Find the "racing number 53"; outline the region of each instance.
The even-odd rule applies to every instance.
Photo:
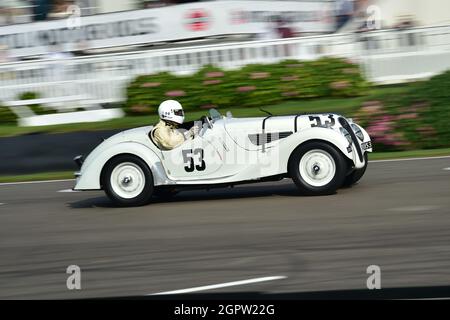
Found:
[[[333,115],[329,115],[328,117],[330,121],[326,120],[324,124],[322,124],[321,118],[318,116],[309,116],[309,120],[311,121],[315,121],[315,123],[313,123],[312,122],[311,127],[331,127],[335,125],[335,120]]]
[[[200,171],[204,171],[206,168],[206,164],[203,158],[204,158],[204,150],[200,148],[197,148],[193,150],[192,149],[182,150],[183,158],[185,164],[184,168],[186,172],[192,172],[195,170]],[[195,164],[194,160],[194,156],[197,156],[198,160],[198,164]]]

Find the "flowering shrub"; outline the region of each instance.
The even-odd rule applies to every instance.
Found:
[[[151,78],[146,76],[138,76],[127,88],[127,93],[126,112],[131,115],[148,114],[155,113],[161,101],[161,98],[165,97],[165,93],[172,89],[172,81],[176,81],[176,77],[168,73],[159,73],[152,76]]]
[[[231,103],[232,93],[232,88],[229,87],[229,73],[225,72],[219,68],[212,66],[205,66],[190,78],[194,86],[191,93],[194,98],[193,108],[207,109],[212,108],[216,108],[222,105],[228,105]]]
[[[380,149],[387,150],[394,150],[400,147],[407,145],[408,142],[404,140],[401,134],[396,131],[396,117],[387,113],[381,101],[366,101],[354,117],[354,121],[363,126],[370,136],[374,145],[375,149],[379,151]]]
[[[333,58],[325,58],[320,60],[301,62],[294,59],[273,64],[250,64],[239,70],[225,71],[214,66],[206,66],[193,75],[185,77],[177,77],[168,73],[161,73],[150,75],[140,76],[130,83],[127,88],[127,99],[125,111],[129,114],[154,114],[160,102],[171,98],[179,100],[187,110],[192,109],[240,107],[256,107],[276,104],[286,100],[320,97],[338,97],[357,96],[365,93],[367,86],[357,65],[345,60]]]
[[[450,147],[450,127],[448,123],[450,116],[450,70],[429,80],[410,85],[406,93],[400,95],[396,94],[385,95],[376,101],[366,101],[354,116],[355,120],[365,128],[372,137],[376,151],[391,150],[401,150],[435,148]]]

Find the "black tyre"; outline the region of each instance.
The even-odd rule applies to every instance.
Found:
[[[344,180],[343,186],[345,187],[349,187],[353,185],[359,181],[362,177],[366,171],[368,164],[368,156],[367,151],[364,155],[365,164],[363,168],[353,170],[349,175],[348,174]]]
[[[292,154],[289,164],[289,172],[298,189],[304,194],[309,195],[324,195],[333,194],[344,182],[347,165],[340,152],[334,147],[324,142],[318,142],[309,142],[298,147]]]
[[[143,205],[149,202],[152,196],[154,187],[153,177],[151,171],[145,162],[138,157],[131,155],[119,155],[108,161],[103,170],[101,180],[103,188],[108,197],[117,205],[122,206],[138,206]]]

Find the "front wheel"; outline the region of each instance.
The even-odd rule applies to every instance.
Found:
[[[303,194],[312,195],[324,195],[333,194],[342,184],[344,180],[346,171],[346,164],[341,154],[335,147],[323,142],[311,142],[300,146],[295,150],[289,164],[289,171],[293,180],[298,188]]]
[[[102,185],[108,197],[116,204],[120,206],[137,206],[147,204],[150,200],[154,189],[153,182],[153,177],[151,172],[146,163],[140,158],[130,155],[120,155],[110,160],[107,164],[106,164],[102,174]]]

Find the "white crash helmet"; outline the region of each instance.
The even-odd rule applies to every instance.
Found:
[[[182,124],[184,121],[184,112],[182,106],[178,101],[172,100],[165,100],[159,105],[158,112],[160,119],[177,123],[178,124]]]

